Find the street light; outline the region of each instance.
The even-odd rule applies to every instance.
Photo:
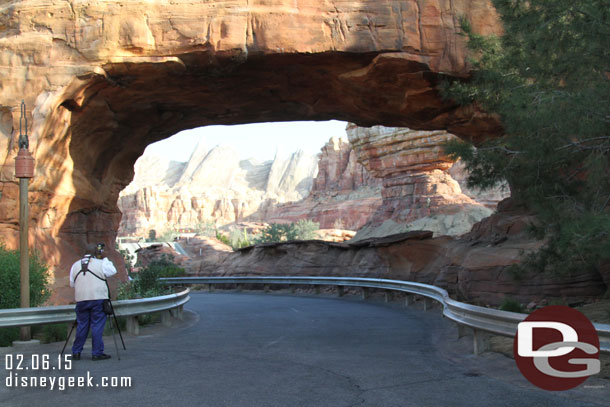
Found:
[[[27,132],[26,106],[23,100],[21,104],[20,133],[18,142],[19,146],[18,156],[15,159],[15,177],[19,178],[20,188],[19,202],[20,214],[19,222],[20,226],[20,269],[21,299],[20,304],[21,308],[30,308],[29,262],[28,249],[28,224],[29,218],[28,195],[28,189],[29,179],[34,177],[34,159],[29,151],[29,142]],[[20,337],[21,341],[29,341],[31,338],[30,326],[20,328]],[[25,134],[22,130],[25,129]]]

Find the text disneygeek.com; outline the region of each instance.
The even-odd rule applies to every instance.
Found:
[[[132,386],[132,378],[128,376],[103,376],[95,377],[87,370],[86,375],[76,376],[64,376],[58,375],[48,376],[40,375],[40,372],[53,372],[57,374],[64,370],[67,374],[72,368],[72,362],[71,355],[53,356],[46,354],[37,355],[7,354],[5,357],[5,369],[8,374],[4,381],[4,385],[8,388],[46,388],[50,390],[57,390],[62,391],[69,388],[128,388]],[[30,373],[36,374],[38,375],[30,375]]]

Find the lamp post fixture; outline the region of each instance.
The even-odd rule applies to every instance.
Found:
[[[19,219],[20,229],[20,304],[21,308],[30,308],[30,290],[29,267],[28,242],[28,224],[29,218],[28,195],[28,189],[29,179],[34,177],[34,159],[29,151],[29,142],[27,132],[26,106],[23,100],[21,104],[20,133],[18,142],[19,146],[18,156],[15,159],[15,175],[19,180],[20,188],[19,201],[20,215]],[[31,339],[31,333],[29,325],[20,328],[20,341],[28,341]]]

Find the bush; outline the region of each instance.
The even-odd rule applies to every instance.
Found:
[[[0,286],[2,290],[0,297],[0,309],[20,308],[20,255],[19,251],[13,250],[7,250],[4,245],[0,244]],[[30,289],[30,306],[34,307],[42,305],[50,295],[49,284],[49,273],[48,268],[40,259],[37,253],[33,251],[29,257]],[[0,328],[0,346],[10,346],[13,341],[19,339],[19,328],[12,327],[10,328]]]
[[[315,238],[315,231],[319,229],[319,223],[303,219],[295,223],[287,224],[271,224],[264,229],[262,231],[261,235],[255,239],[255,243],[271,243],[283,241],[300,240],[310,240]]]
[[[0,296],[0,309],[16,308],[20,307],[20,253],[16,250],[8,250],[0,243],[0,287],[2,287],[2,292]],[[50,295],[49,286],[49,273],[48,268],[40,259],[37,253],[33,251],[29,257],[30,291],[30,307],[36,307],[42,305]]]
[[[302,219],[297,222],[290,225],[294,232],[294,239],[303,240],[311,240],[317,238],[315,233],[319,228],[319,223],[310,220]]]
[[[118,249],[118,252],[122,255],[128,275],[131,275],[131,273],[133,269],[132,262],[135,256],[129,253],[129,251],[124,249]]]
[[[207,221],[202,223],[198,223],[194,228],[195,233],[199,235],[207,237],[211,237],[215,236],[216,232],[215,223],[212,221]]]
[[[252,245],[253,243],[251,236],[247,232],[246,228],[242,229],[243,230],[237,229],[232,229],[230,233],[229,241],[229,245],[235,250]]]
[[[499,308],[500,310],[519,313],[524,313],[525,311],[521,304],[516,300],[511,298],[505,298]]]
[[[216,231],[216,239],[225,244],[231,246],[231,243],[229,238],[218,231]]]
[[[171,292],[171,288],[160,283],[158,278],[177,277],[185,275],[184,269],[180,267],[173,262],[173,257],[164,255],[160,259],[152,262],[149,265],[138,272],[133,280],[127,283],[119,285],[117,295],[117,299],[127,299],[152,297],[167,294]]]

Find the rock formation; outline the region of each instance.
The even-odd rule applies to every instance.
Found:
[[[366,225],[355,238],[360,239],[375,236],[383,236],[410,230],[432,230],[441,235],[460,235],[468,232],[473,224],[490,215],[493,211],[473,199],[478,197],[471,190],[472,198],[462,193],[460,185],[449,173],[455,162],[443,153],[443,144],[457,137],[445,131],[419,131],[406,128],[396,128],[377,126],[368,128],[350,125],[347,130],[348,136],[360,163],[374,176],[383,180],[383,186],[381,194],[383,201]],[[490,205],[500,200],[489,194],[485,196],[485,202]],[[465,174],[455,171],[465,181]]]
[[[294,154],[289,160],[276,157],[274,161],[260,165],[246,160],[240,161],[235,153],[226,148],[217,148],[209,152],[202,148],[196,148],[187,164],[169,163],[164,158],[145,155],[137,162],[135,180],[120,194],[119,207],[123,213],[120,233],[144,236],[151,229],[159,231],[169,228],[194,229],[206,220],[219,225],[244,220],[273,223],[295,222],[300,219],[309,219],[319,223],[321,228],[357,230],[367,225],[358,237],[382,236],[404,230],[431,230],[440,235],[459,235],[468,232],[473,224],[491,213],[498,202],[507,195],[498,190],[482,193],[466,190],[467,195],[462,193],[467,175],[464,166],[443,155],[441,143],[456,137],[444,132],[413,131],[403,128],[359,128],[350,124],[348,131],[355,146],[340,137],[332,137],[321,150],[317,164],[300,153]],[[423,185],[400,187],[396,180],[405,180],[405,174]],[[168,174],[159,173],[157,183],[151,175],[165,168]],[[373,169],[372,173],[358,162],[358,158]],[[421,202],[426,202],[424,211]]]
[[[568,303],[576,303],[602,296],[610,287],[610,268],[595,270],[584,270],[580,273],[562,277],[553,276],[544,273],[519,277],[511,272],[510,266],[519,262],[523,251],[536,250],[542,243],[530,238],[526,231],[528,222],[534,220],[518,209],[510,207],[510,200],[501,203],[499,212],[476,225],[472,232],[458,239],[447,237],[431,238],[431,232],[410,232],[383,238],[373,238],[358,242],[334,243],[318,241],[280,243],[275,245],[263,245],[242,249],[237,252],[225,253],[221,259],[214,257],[214,263],[201,259],[195,268],[186,269],[195,274],[211,276],[279,275],[310,276],[346,276],[407,280],[431,284],[447,289],[453,298],[482,305],[499,306],[505,298],[515,299],[525,304],[542,299],[555,299]]]
[[[500,133],[498,121],[472,107],[460,107],[441,99],[436,88],[442,76],[465,77],[469,74],[463,37],[459,35],[459,16],[468,16],[475,31],[485,34],[501,32],[495,10],[488,0],[444,0],[324,1],[297,0],[207,2],[148,0],[93,2],[18,0],[4,4],[0,14],[0,57],[2,61],[0,104],[1,199],[0,238],[11,248],[17,243],[17,187],[13,172],[19,117],[19,102],[24,99],[28,108],[30,148],[36,160],[36,173],[30,187],[31,241],[55,270],[54,300],[72,296],[67,284],[67,269],[88,241],[103,241],[112,248],[121,217],[117,204],[118,194],[133,178],[133,165],[147,145],[188,128],[212,124],[233,124],[270,121],[339,119],[367,126],[379,124],[425,129],[446,129],[459,136],[477,140]],[[120,261],[119,253],[109,253],[116,262]]]
[[[159,233],[174,229],[193,229],[208,223],[219,225],[243,220],[257,211],[261,205],[268,201],[275,202],[296,201],[308,195],[317,169],[317,157],[306,155],[301,150],[287,156],[276,155],[274,160],[262,163],[251,160],[240,160],[237,153],[229,147],[218,146],[209,150],[200,144],[193,152],[187,163],[170,163],[162,157],[144,155],[136,164],[134,181],[121,193],[118,204],[123,216],[119,235],[134,235],[147,236],[149,230],[153,229]],[[170,172],[163,173],[163,168]]]
[[[309,219],[319,223],[322,229],[338,229],[357,230],[365,224],[381,203],[381,180],[372,176],[364,167],[357,162],[356,155],[349,143],[341,138],[333,137],[321,150],[318,166],[317,175],[314,179],[310,193],[306,198],[300,201],[281,204],[270,203],[253,217],[271,223],[295,222],[300,219]]]

